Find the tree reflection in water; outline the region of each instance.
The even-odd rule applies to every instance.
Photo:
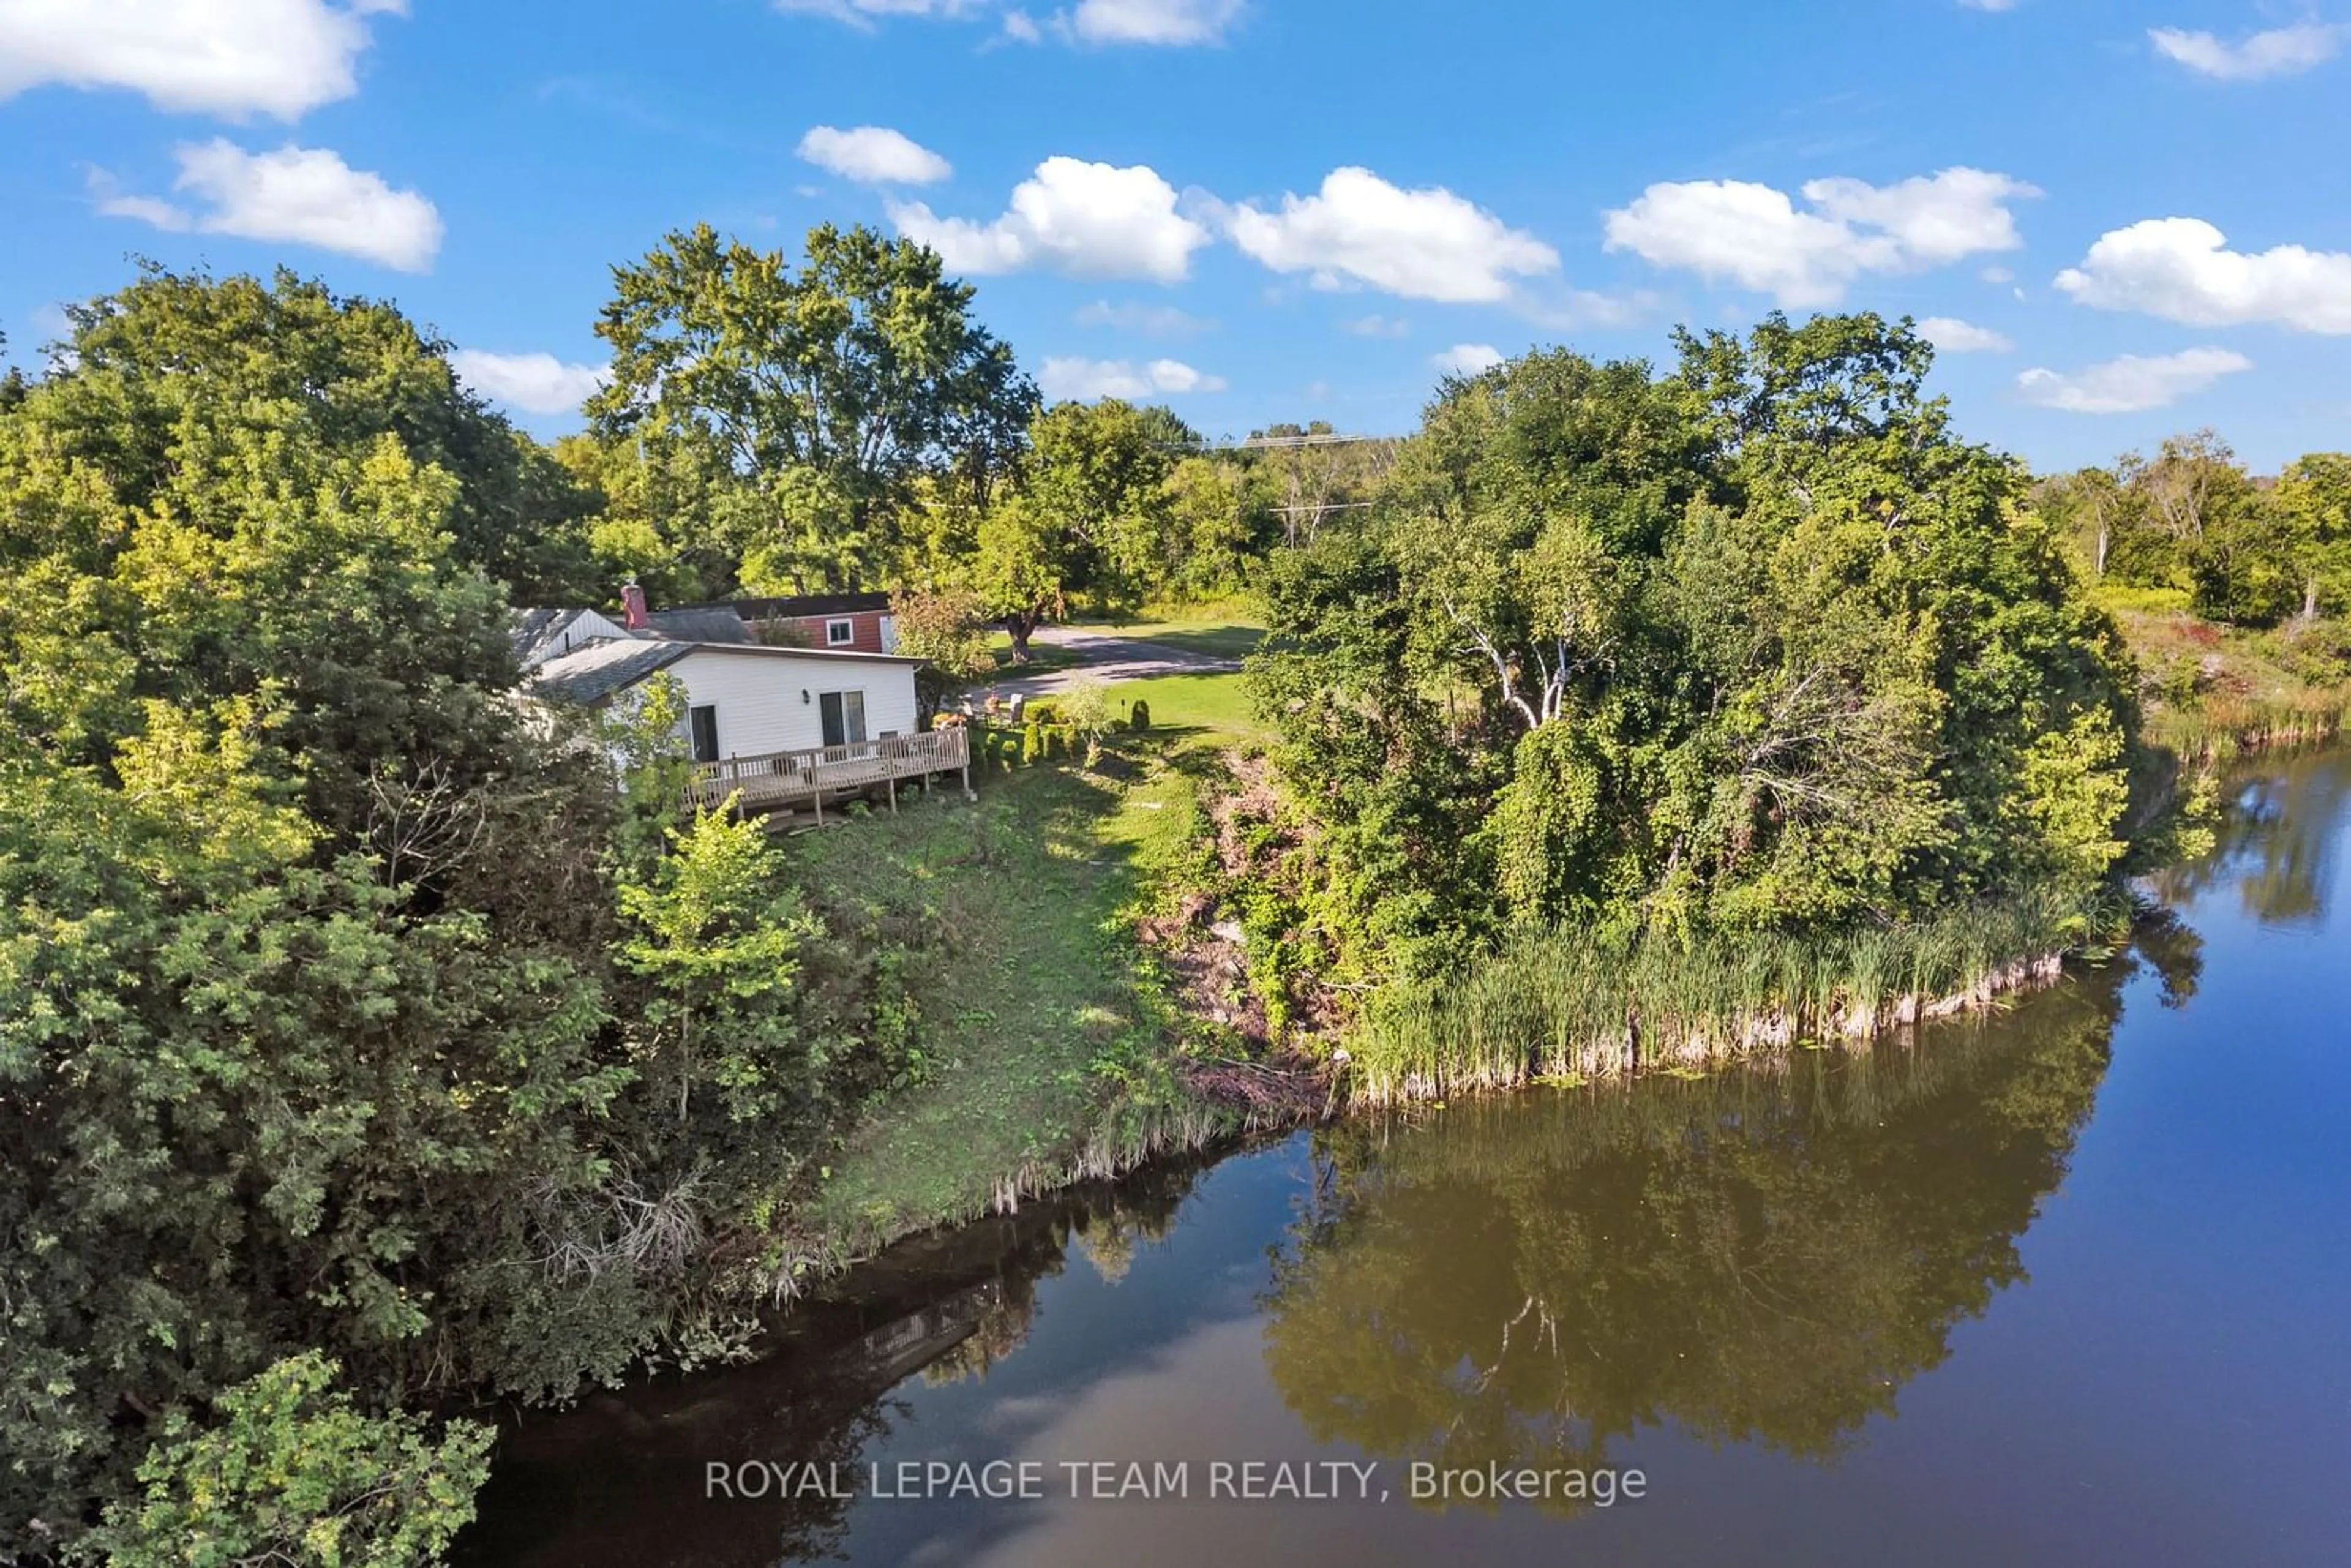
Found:
[[[915,1374],[931,1385],[982,1376],[1021,1346],[1034,1322],[1039,1282],[1061,1274],[1074,1243],[1109,1280],[1118,1276],[1137,1247],[1165,1235],[1207,1161],[1162,1163],[1114,1185],[1087,1187],[890,1250],[799,1307],[778,1327],[771,1353],[752,1364],[592,1394],[561,1416],[511,1412],[477,1523],[457,1543],[461,1565],[582,1568],[659,1563],[683,1568],[747,1568],[840,1558],[849,1543],[851,1500],[810,1492],[714,1505],[705,1498],[705,1467],[787,1463],[854,1469],[888,1445],[908,1406],[891,1392]]]
[[[2309,925],[2322,916],[2324,892],[2333,883],[2332,859],[2341,837],[2335,831],[2346,796],[2351,798],[2351,754],[2337,748],[2278,759],[2243,776],[2219,830],[2217,853],[2158,873],[2152,882],[2166,901],[2181,904],[2217,889],[2236,886],[2245,911],[2266,925]]]
[[[1801,1457],[1832,1458],[1872,1416],[1892,1414],[1902,1384],[1944,1360],[1949,1331],[2023,1275],[2015,1242],[2061,1178],[2104,1074],[2126,965],[2116,965],[1988,1019],[1934,1027],[1916,1047],[1888,1042],[1867,1053],[1821,1052],[1696,1082],[1656,1079],[1625,1089],[1453,1109],[1410,1128],[1341,1126],[1320,1140],[1321,1182],[1276,1261],[1265,1343],[1271,1379],[1312,1435],[1392,1459],[1453,1466],[1597,1466],[1640,1428],[1671,1425],[1710,1443],[1760,1442]],[[2193,953],[2174,947],[2166,988],[2192,984]]]

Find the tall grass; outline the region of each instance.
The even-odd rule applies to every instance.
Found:
[[[2148,716],[2147,739],[2190,764],[2224,764],[2247,752],[2274,747],[2311,744],[2334,737],[2351,727],[2351,689],[2313,689],[2284,697],[2266,699],[2216,695],[2189,706],[2161,709]]]
[[[1865,1038],[1924,1019],[1985,1006],[1997,995],[2056,977],[2064,955],[2118,940],[2128,926],[2130,901],[2109,886],[2074,895],[2044,892],[1963,907],[1918,923],[1824,936],[1708,939],[1687,949],[1658,939],[1619,952],[1567,929],[1520,938],[1442,981],[1395,990],[1377,1001],[1350,1047],[1348,1092],[1359,1103],[1378,1104],[1513,1089],[1541,1079],[1609,1076],[1652,1067],[1701,1066],[1809,1040]]]

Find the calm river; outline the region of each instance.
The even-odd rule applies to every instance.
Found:
[[[2351,1563],[2351,755],[2282,759],[2250,774],[2220,853],[2159,886],[2176,916],[2134,951],[1984,1021],[1947,1023],[1868,1053],[1822,1052],[1704,1080],[1550,1093],[1323,1131],[985,1223],[892,1253],[795,1318],[763,1363],[601,1396],[508,1434],[465,1560],[479,1564],[992,1563],[1031,1565],[1479,1563]],[[1528,1470],[1548,1500],[1462,1499]],[[908,1497],[963,1482],[1040,1495]],[[1453,1479],[1455,1498],[1412,1499],[1414,1476]]]

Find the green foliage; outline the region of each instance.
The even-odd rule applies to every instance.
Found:
[[[284,1360],[219,1395],[211,1427],[200,1428],[182,1411],[170,1416],[138,1472],[141,1500],[115,1506],[89,1545],[118,1568],[220,1568],[266,1562],[330,1568],[419,1568],[440,1562],[456,1532],[475,1518],[474,1494],[486,1477],[494,1431],[475,1422],[453,1421],[436,1442],[413,1416],[371,1417],[355,1409],[350,1395],[336,1386],[337,1365],[312,1352]]]
[[[808,1097],[808,1074],[821,1068],[799,1036],[791,1004],[800,947],[814,934],[813,922],[784,889],[779,859],[757,818],[736,818],[731,800],[721,810],[700,812],[687,828],[671,831],[672,848],[645,880],[623,877],[617,889],[620,911],[632,925],[619,945],[620,962],[653,981],[653,992],[641,1015],[640,1052],[649,1084],[672,1084],[679,1123],[688,1122],[696,1085],[716,1090],[728,1119],[737,1124],[777,1115],[789,1096]]]
[[[1059,713],[1063,725],[1091,745],[1111,730],[1114,717],[1107,686],[1097,678],[1083,675],[1071,682],[1061,693]]]
[[[191,500],[191,468],[198,487],[243,458],[220,447],[225,421],[287,448],[310,445],[356,455],[390,440],[418,466],[437,468],[454,483],[442,519],[457,559],[510,585],[521,602],[549,601],[577,590],[587,564],[583,524],[594,500],[560,465],[455,379],[444,341],[423,335],[391,304],[334,295],[320,283],[281,270],[269,280],[172,273],[150,263],[128,289],[68,308],[69,355],[43,380],[38,410],[26,410],[68,457],[103,474],[126,506]]]
[[[897,626],[897,653],[926,662],[919,674],[920,699],[935,709],[945,705],[948,698],[989,676],[996,667],[989,645],[983,601],[969,588],[904,591],[893,598],[892,612]]]
[[[483,569],[530,559],[540,528],[518,510],[516,438],[450,382],[445,360],[387,308],[336,299],[310,284],[150,277],[76,317],[76,353],[0,418],[0,552],[26,591],[0,610],[0,1111],[1,1298],[10,1302],[0,1405],[0,1552],[24,1544],[23,1521],[70,1521],[128,1478],[134,1457],[117,1409],[191,1409],[290,1351],[324,1346],[372,1403],[460,1384],[568,1391],[587,1370],[610,1375],[659,1333],[664,1307],[623,1272],[588,1284],[544,1265],[549,1218],[608,1205],[612,1125],[633,1076],[604,1033],[615,803],[601,768],[578,766],[583,727],[555,715],[538,731],[517,721],[503,595]]]
[[[2035,505],[2071,541],[2077,554],[2101,580],[2147,589],[2185,588],[2197,614],[2237,625],[2269,626],[2291,617],[2305,621],[2351,607],[2351,459],[2336,454],[2310,454],[2286,467],[2273,486],[2255,481],[2215,434],[2205,431],[2167,439],[2153,460],[2128,453],[2110,470],[2092,468],[2044,482],[2035,492]]]
[[[797,272],[780,253],[762,253],[704,226],[672,235],[640,263],[615,269],[615,294],[597,329],[613,349],[613,382],[588,404],[599,440],[618,447],[641,441],[666,488],[636,511],[682,550],[689,536],[707,528],[753,592],[853,588],[895,562],[925,481],[953,485],[983,498],[1011,467],[1036,394],[1008,351],[971,318],[972,288],[946,279],[935,252],[860,227],[812,229]],[[679,503],[699,499],[700,514],[678,511]]]
[[[921,1080],[920,1007],[861,916],[844,910],[838,939],[795,903],[755,829],[707,821],[669,841],[688,767],[676,750],[677,692],[661,680],[597,720],[518,699],[504,593],[487,570],[539,571],[569,525],[528,505],[530,451],[450,382],[445,359],[388,308],[336,299],[310,285],[152,277],[77,317],[77,354],[0,412],[0,563],[19,588],[0,607],[0,1553],[50,1546],[27,1521],[64,1531],[131,1483],[140,1445],[123,1413],[191,1416],[283,1356],[315,1348],[338,1361],[367,1409],[482,1388],[559,1399],[656,1351],[685,1360],[726,1349],[744,1313],[719,1266],[721,1239],[869,1098]]]
[[[1593,1077],[1678,1063],[1709,1064],[1801,1041],[1870,1035],[1954,998],[1987,1000],[1995,979],[2028,980],[2032,967],[2062,952],[2112,943],[2127,935],[2131,904],[2114,888],[2091,886],[2069,896],[2048,891],[1954,908],[1895,926],[1732,937],[1712,934],[1686,944],[1654,936],[1626,947],[1571,927],[1516,933],[1496,951],[1447,976],[1384,991],[1350,1041],[1350,1092],[1371,1103],[1515,1089],[1538,1080]]]
[[[990,613],[1003,621],[1012,634],[1017,656],[1025,658],[1028,638],[1043,620],[1066,613],[1071,600],[1084,595],[1103,610],[1136,605],[1156,580],[1157,553],[1168,530],[1168,455],[1153,439],[1149,423],[1131,404],[1109,399],[1092,405],[1065,402],[1040,413],[1029,428],[1029,449],[1020,488],[994,506],[979,525],[975,580]]]
[[[1952,435],[1944,406],[1920,390],[1932,353],[1909,329],[1855,317],[1767,322],[1750,339],[1685,336],[1676,374],[1543,352],[1445,388],[1398,458],[1383,507],[1277,559],[1267,581],[1271,632],[1250,675],[1287,783],[1313,819],[1319,862],[1316,923],[1371,949],[1384,973],[1442,973],[1468,944],[1566,926],[1616,945],[1825,932],[1905,919],[2054,880],[2095,881],[2113,860],[2137,716],[2119,634],[2085,596],[2049,523],[2024,509],[2025,479],[2016,464]]]

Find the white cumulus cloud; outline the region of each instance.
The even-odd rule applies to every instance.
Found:
[[[1046,161],[1013,192],[1008,212],[986,223],[936,215],[925,203],[892,204],[888,211],[902,234],[939,252],[951,272],[985,275],[1042,268],[1084,277],[1129,277],[1175,283],[1187,277],[1191,254],[1211,239],[1207,228],[1178,212],[1176,192],[1149,166],[1116,167],[1058,155]]]
[[[0,99],[44,84],[138,91],[161,110],[237,117],[258,113],[289,120],[319,105],[350,96],[357,89],[356,63],[369,44],[368,15],[404,12],[403,0],[354,0],[340,5],[320,0],[0,0]]]
[[[1938,351],[1949,354],[1978,352],[2010,352],[2016,347],[2012,340],[1999,331],[1950,317],[1930,317],[1917,321],[1917,329]]]
[[[1767,294],[1791,308],[1834,306],[1863,275],[1918,272],[1973,255],[2018,249],[2022,244],[2009,203],[2041,193],[2033,186],[2000,173],[1959,167],[1881,187],[1849,178],[1815,180],[1801,188],[1809,210],[1800,210],[1789,194],[1770,186],[1740,181],[1654,183],[1629,205],[1606,215],[1606,248],[1636,253],[1656,266],[1695,271],[1710,281],[1727,281]]]
[[[869,183],[925,184],[950,179],[953,170],[947,160],[891,128],[862,126],[844,131],[825,124],[811,128],[798,143],[797,153],[803,160],[853,181]]]
[[[2251,370],[2253,362],[2237,352],[2216,347],[2200,347],[2168,355],[2148,357],[2127,355],[2067,374],[2039,367],[2026,371],[2016,379],[2020,395],[2029,403],[2084,414],[2137,413],[2166,407],[2207,387],[2225,376]]]
[[[174,188],[208,204],[197,211],[149,196],[113,194],[104,175],[93,176],[101,214],[139,219],[163,228],[222,234],[259,241],[300,243],[362,257],[399,270],[428,271],[443,237],[444,225],[433,203],[413,190],[395,190],[376,173],[352,170],[334,152],[287,145],[266,153],[251,153],[221,138],[208,143],[181,145],[174,152],[181,169]]]
[[[2296,74],[2311,69],[2337,55],[2351,27],[2311,22],[2254,33],[2232,44],[2210,32],[2164,28],[2150,29],[2149,39],[2159,53],[2195,72],[2222,80],[2252,80]]]
[[[453,368],[463,382],[492,400],[528,413],[551,414],[573,412],[609,380],[608,367],[566,362],[547,352],[506,353],[458,348],[448,354]]]
[[[1218,43],[1243,9],[1242,0],[1082,0],[1068,16],[1068,26],[1076,37],[1092,43],[1176,46]]]
[[[2095,242],[2080,265],[2058,274],[2055,286],[2080,303],[2108,309],[2137,311],[2183,323],[2206,327],[2268,323],[2315,333],[2351,334],[2351,253],[2314,251],[2293,244],[2253,254],[2230,250],[2220,228],[2191,217],[2144,221],[2106,234]]]
[[[1431,357],[1431,362],[1437,370],[1449,375],[1474,376],[1504,362],[1505,356],[1492,345],[1481,343],[1464,343],[1456,345]]]
[[[1561,261],[1554,248],[1441,186],[1405,191],[1362,167],[1343,167],[1329,173],[1316,195],[1285,194],[1279,211],[1270,212],[1247,204],[1222,210],[1220,216],[1237,246],[1274,272],[1309,274],[1315,287],[1332,289],[1356,282],[1399,296],[1457,303],[1496,302],[1512,294],[1511,279],[1555,272]]]
[[[1053,401],[1093,401],[1106,397],[1134,401],[1155,396],[1215,392],[1226,390],[1227,383],[1223,378],[1203,373],[1186,363],[1170,359],[1155,360],[1141,366],[1125,360],[1102,361],[1076,357],[1048,357],[1039,372],[1039,384],[1045,397]]]

